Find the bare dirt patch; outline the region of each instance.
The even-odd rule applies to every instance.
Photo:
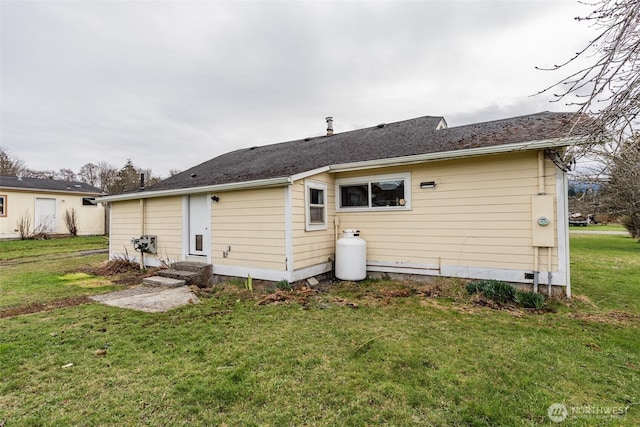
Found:
[[[602,323],[631,323],[640,326],[640,315],[621,311],[612,311],[605,313],[584,313],[580,312],[570,313],[569,317],[589,322]]]
[[[78,297],[73,297],[46,302],[14,307],[5,308],[0,310],[0,318],[5,318],[48,311],[76,306],[95,302],[87,296],[76,296]]]

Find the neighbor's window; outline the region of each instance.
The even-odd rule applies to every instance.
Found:
[[[82,205],[85,206],[97,206],[97,202],[96,202],[94,197],[83,197],[82,200]]]
[[[7,195],[0,195],[0,217],[6,217],[7,215],[7,210],[6,212],[7,206]]]
[[[403,210],[410,209],[410,173],[393,175],[383,175],[353,178],[340,179],[336,181],[337,191],[337,202],[338,210],[348,211],[349,210]]]
[[[311,181],[305,181],[305,193],[306,215],[306,231],[319,230],[327,230],[327,216],[326,201],[327,185],[323,183]]]

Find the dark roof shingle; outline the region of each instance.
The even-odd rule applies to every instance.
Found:
[[[50,179],[42,179],[25,177],[7,176],[0,176],[0,188],[9,188],[29,190],[36,190],[86,194],[95,195],[102,195],[107,194],[102,190],[85,183],[75,181],[71,182],[67,181],[62,181]]]
[[[574,113],[544,113],[436,130],[443,117],[428,116],[336,134],[238,150],[218,156],[147,188],[147,191],[170,190],[285,177],[331,165],[451,151],[564,137],[576,134],[582,127],[574,127],[577,117]]]

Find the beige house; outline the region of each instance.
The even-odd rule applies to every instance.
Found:
[[[144,254],[147,266],[170,261],[191,260],[214,264],[214,274],[293,282],[332,271],[337,241],[344,229],[357,229],[366,243],[366,271],[371,275],[446,276],[464,278],[488,278],[541,286],[552,285],[570,296],[570,286],[567,217],[567,167],[562,163],[560,153],[567,147],[582,142],[580,117],[568,113],[543,113],[465,126],[448,128],[442,117],[423,117],[334,135],[330,119],[326,136],[238,150],[210,160],[139,192],[109,196],[99,199],[111,203],[110,226],[110,257],[134,254],[131,238],[143,235],[157,235],[157,254]]]
[[[68,230],[65,224],[64,217],[67,210],[75,209],[79,235],[100,235],[105,233],[105,208],[94,200],[98,197],[106,195],[102,190],[84,183],[9,176],[0,176],[0,239],[15,238],[20,237],[18,222],[27,220],[30,225],[29,233],[36,231],[52,234],[67,234]]]

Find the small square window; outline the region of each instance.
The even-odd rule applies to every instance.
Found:
[[[0,217],[6,217],[7,215],[7,195],[0,195]]]
[[[325,230],[327,229],[326,184],[312,181],[305,181],[306,226],[306,231],[321,230]]]
[[[97,202],[96,202],[94,197],[83,197],[82,200],[82,205],[85,206],[97,206]]]

